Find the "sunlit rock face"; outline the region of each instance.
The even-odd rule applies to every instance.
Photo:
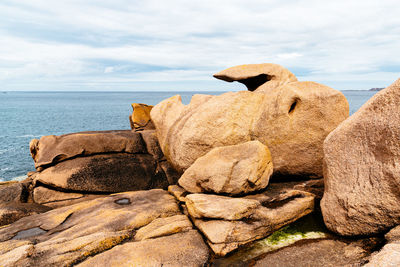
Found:
[[[305,175],[322,177],[322,144],[325,137],[343,121],[349,116],[348,102],[342,93],[327,86],[313,82],[298,82],[290,74],[281,83],[279,78],[275,88],[270,84],[269,89],[252,91],[229,92],[218,96],[194,95],[189,105],[183,105],[179,96],[172,97],[161,102],[152,109],[151,114],[162,150],[167,158],[178,171],[182,172],[191,166],[196,159],[204,155],[213,148],[238,144],[253,140],[257,140],[268,147],[271,153],[274,169],[274,174],[289,175]],[[254,71],[250,76],[259,73]]]

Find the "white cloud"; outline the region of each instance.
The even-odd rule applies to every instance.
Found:
[[[108,1],[57,1],[52,3],[42,0],[20,0],[17,5],[10,1],[0,2],[0,22],[3,26],[0,31],[0,85],[4,88],[22,82],[62,83],[105,80],[109,83],[123,81],[127,83],[135,81],[211,81],[211,75],[224,68],[238,64],[270,62],[281,64],[293,70],[301,79],[325,82],[332,86],[352,81],[353,87],[358,80],[360,90],[368,81],[373,88],[399,74],[400,62],[398,51],[400,44],[400,17],[397,13],[400,7],[400,2],[391,0],[377,1],[373,0],[355,1],[341,0],[328,2],[314,0],[292,1],[173,1],[126,1],[122,0]],[[221,82],[215,81],[216,88]]]

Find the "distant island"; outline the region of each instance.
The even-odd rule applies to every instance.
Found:
[[[372,88],[368,90],[371,91],[379,91],[385,88]]]

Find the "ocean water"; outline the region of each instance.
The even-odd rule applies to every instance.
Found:
[[[129,116],[132,112],[131,103],[143,103],[154,105],[166,98],[178,94],[182,96],[183,103],[189,103],[192,95],[200,93],[218,95],[224,92],[0,92],[0,180],[10,180],[16,177],[25,175],[29,171],[34,171],[34,165],[29,150],[29,143],[31,139],[40,137],[44,135],[59,135],[73,132],[86,131],[130,129]],[[349,101],[351,115],[376,92],[364,91],[342,91]]]

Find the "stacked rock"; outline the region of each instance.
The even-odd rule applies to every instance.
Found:
[[[208,244],[217,256],[223,256],[240,246],[266,236],[278,229],[313,211],[315,195],[309,192],[292,189],[289,184],[280,183],[261,193],[253,194],[266,188],[273,170],[271,155],[268,148],[258,141],[250,141],[242,144],[214,148],[205,155],[197,159],[184,173],[178,182],[180,186],[170,186],[168,190],[178,198],[197,228],[206,236]]]

